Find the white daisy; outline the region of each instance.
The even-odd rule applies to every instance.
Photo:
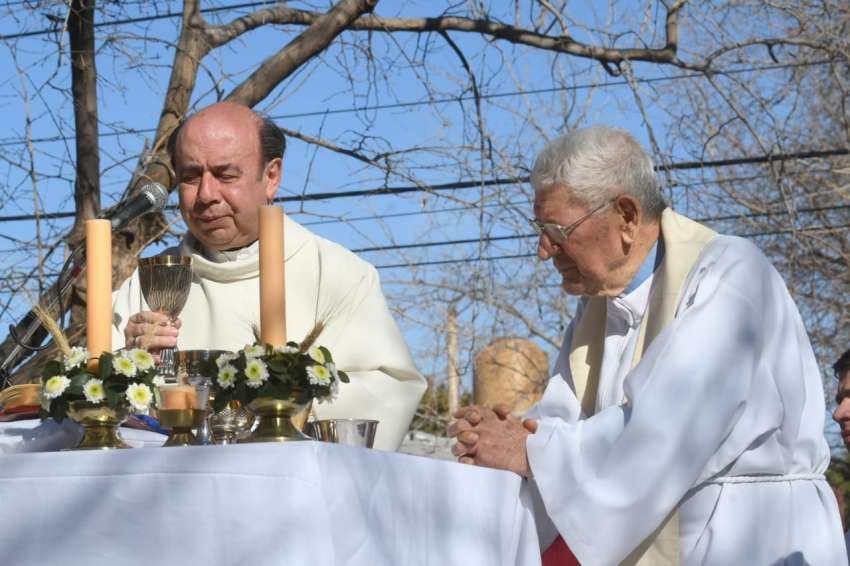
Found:
[[[274,351],[279,354],[293,354],[298,352],[298,348],[287,345],[283,345],[285,346],[276,347]]]
[[[166,383],[164,376],[158,374],[153,377],[152,382],[154,386],[159,387],[165,385]]]
[[[113,369],[118,373],[126,376],[127,377],[134,377],[137,372],[136,366],[131,359],[123,355],[119,356],[115,356],[112,363]]]
[[[231,352],[227,352],[219,355],[216,360],[216,366],[220,369],[229,364],[238,358],[237,354]]]
[[[128,352],[130,358],[138,369],[138,370],[145,371],[154,367],[154,358],[150,353],[142,349],[133,349]]]
[[[153,398],[153,394],[148,386],[143,384],[133,383],[128,386],[125,394],[127,399],[136,411],[146,412]]]
[[[72,347],[68,355],[65,357],[64,362],[67,369],[72,369],[82,365],[89,359],[89,353],[86,348],[78,347]]]
[[[45,383],[42,392],[43,396],[49,399],[54,399],[62,395],[71,383],[70,379],[66,375],[55,375],[49,378]]]
[[[232,364],[226,364],[219,369],[217,376],[218,383],[223,390],[234,386],[237,370]]]
[[[264,345],[258,345],[246,346],[244,350],[245,354],[247,360],[255,359],[265,355],[266,353],[266,349]]]
[[[268,378],[268,370],[266,364],[262,361],[258,359],[252,359],[246,364],[245,374],[247,379],[246,384],[248,387],[255,388],[259,388]]]
[[[313,360],[319,364],[325,364],[327,360],[326,359],[324,354],[319,346],[314,346],[308,350],[308,354]]]
[[[307,368],[307,374],[308,374],[310,383],[316,385],[329,385],[331,382],[332,374],[326,367],[319,365],[314,365]]]
[[[90,379],[84,384],[83,389],[84,394],[87,400],[92,403],[99,403],[105,399],[105,393],[102,380],[94,378]]]

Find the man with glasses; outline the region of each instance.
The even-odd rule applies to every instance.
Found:
[[[543,548],[559,535],[581,564],[848,564],[836,503],[823,474],[829,462],[829,449],[823,437],[824,403],[820,372],[799,314],[779,274],[751,241],[719,234],[670,210],[661,197],[650,157],[628,133],[618,129],[595,127],[573,132],[548,143],[534,165],[531,182],[535,190],[533,226],[539,231],[538,256],[553,263],[566,293],[582,296],[543,398],[522,422],[503,408],[469,407],[459,410],[449,432],[458,440],[452,450],[461,462],[510,470],[527,478]]]

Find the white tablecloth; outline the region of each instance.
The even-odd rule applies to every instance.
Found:
[[[413,456],[313,442],[172,448],[146,447],[121,451],[8,453],[34,444],[32,439],[17,445],[11,439],[32,427],[24,423],[0,424],[0,483],[0,563],[19,566],[66,565],[332,565],[397,566],[420,565],[540,565],[540,554],[531,510],[521,495],[521,479],[513,474]],[[162,441],[151,433],[124,431],[137,445]],[[58,432],[41,426],[41,442]]]

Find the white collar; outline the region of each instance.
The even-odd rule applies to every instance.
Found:
[[[654,273],[648,277],[636,288],[629,293],[608,299],[608,304],[609,308],[607,310],[609,318],[622,318],[630,328],[637,328],[640,324],[648,306],[648,301]]]
[[[179,246],[179,254],[193,257],[193,271],[197,277],[222,282],[236,281],[259,276],[259,242],[255,241],[250,245],[236,250],[224,252],[206,249],[191,233],[186,233]],[[318,238],[313,234],[296,222],[285,216],[284,224],[285,236],[285,261],[289,262],[294,256],[310,242],[316,242]]]

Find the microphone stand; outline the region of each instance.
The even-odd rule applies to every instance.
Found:
[[[9,333],[14,343],[13,347],[0,363],[0,391],[6,387],[11,376],[11,371],[25,358],[33,353],[45,349],[41,345],[48,333],[35,313],[33,308],[17,324],[9,326]],[[47,306],[47,311],[52,311],[54,307],[58,306],[60,326],[63,326],[64,312],[63,297],[82,271],[85,264],[84,258],[85,254],[83,245],[79,245],[74,249],[66,260],[55,284],[56,293],[50,300]]]

